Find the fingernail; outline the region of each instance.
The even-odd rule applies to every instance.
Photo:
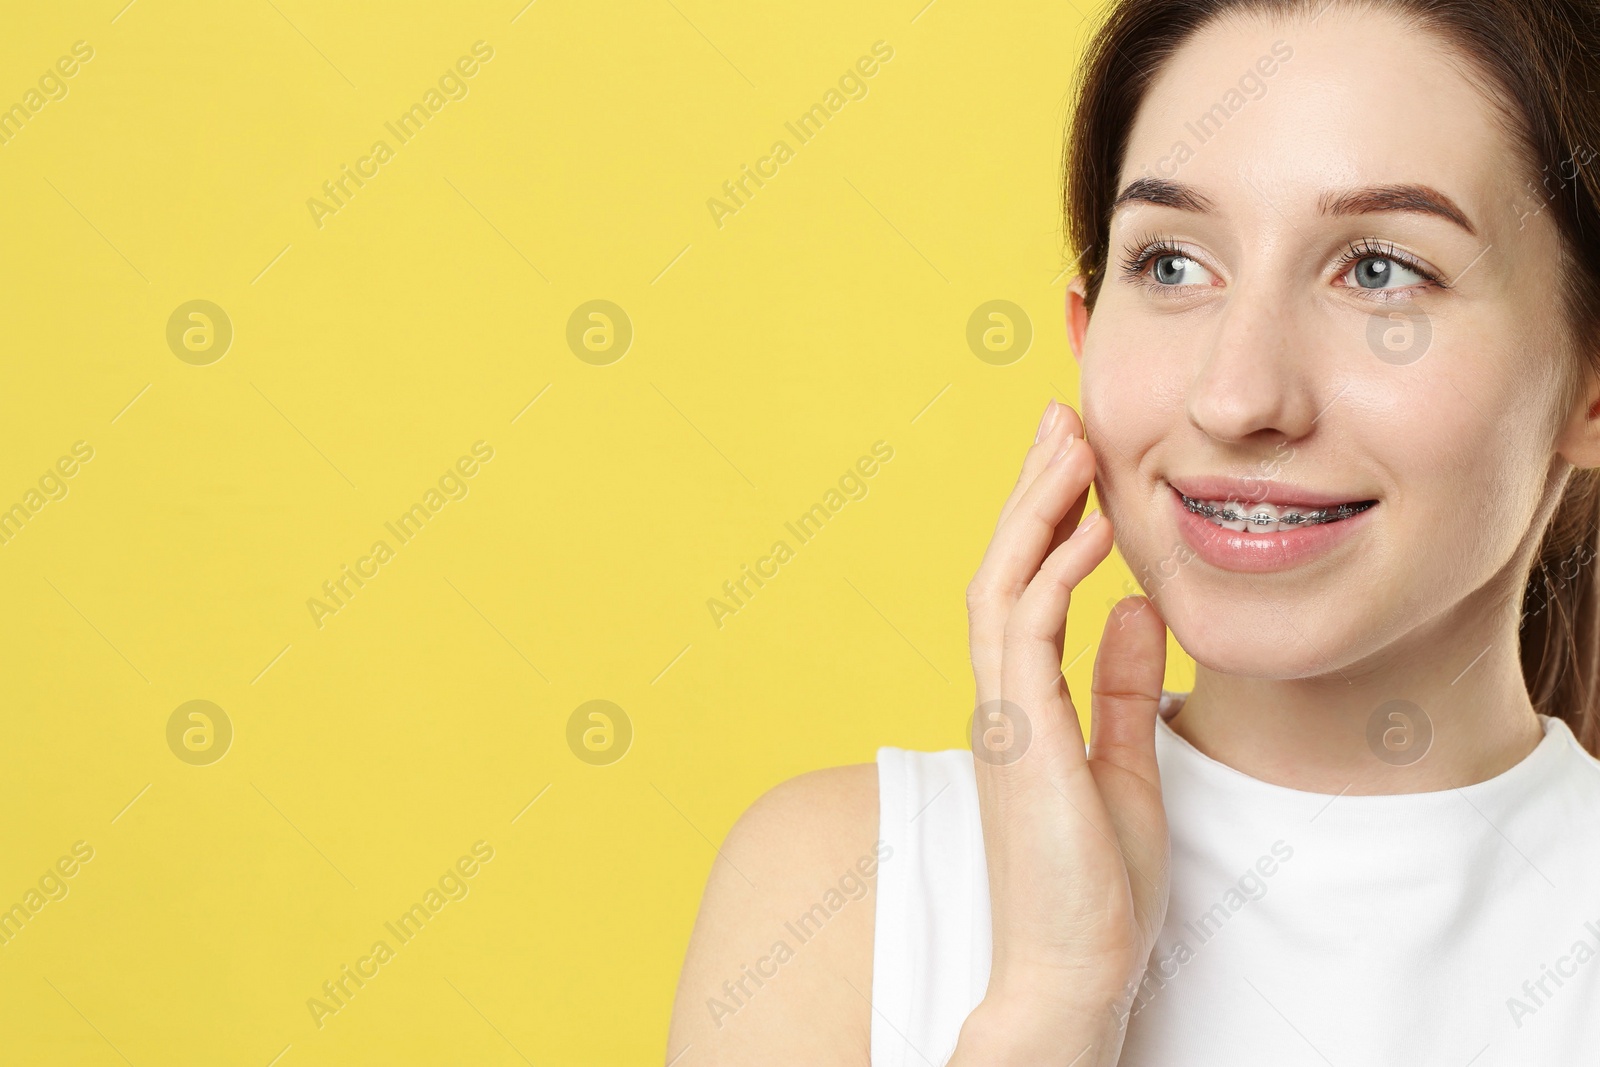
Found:
[[[1058,464],[1073,448],[1077,440],[1076,434],[1069,433],[1061,447],[1051,458],[1047,466],[1052,466]]]
[[[1069,539],[1075,538],[1094,525],[1099,521],[1101,511],[1097,508],[1090,511],[1082,520]]]
[[[1053,398],[1048,401],[1036,434],[1036,444],[1044,440],[1048,435],[1055,420],[1058,407],[1056,402]]]

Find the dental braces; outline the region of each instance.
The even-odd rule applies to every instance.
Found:
[[[1240,514],[1229,508],[1220,508],[1194,500],[1180,493],[1184,506],[1192,512],[1224,521],[1241,521],[1264,527],[1278,521],[1290,525],[1326,523],[1340,520],[1370,508],[1373,502],[1354,504],[1340,504],[1333,508],[1324,508],[1305,513],[1292,513],[1274,518],[1266,515],[1252,514]]]

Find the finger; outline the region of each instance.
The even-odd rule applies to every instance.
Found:
[[[1036,478],[991,540],[979,569],[968,588],[969,638],[980,703],[994,699],[1002,663],[1005,624],[1015,605],[1058,540],[1058,531],[1064,523],[1076,524],[1094,476],[1095,462],[1092,450],[1084,441],[1063,437],[1062,445]]]
[[[1085,437],[1085,429],[1081,416],[1070,406],[1051,399],[1040,427],[1045,431],[1027,451],[1016,483],[1000,511],[996,524],[998,529],[1065,439],[1069,435],[1081,439]],[[1048,427],[1044,427],[1044,420],[1050,421]]]
[[[1141,596],[1129,596],[1118,602],[1108,619],[1096,657],[1091,688],[1091,734],[1088,757],[1115,765],[1159,788],[1154,739],[1166,658],[1166,626],[1149,599]]]
[[[998,695],[999,653],[998,635],[1010,605],[1002,600],[996,603],[981,561],[980,567],[966,589],[969,618],[969,642],[978,692],[977,701],[980,706]],[[1047,403],[1037,430],[1034,443],[1027,452],[1016,484],[1001,509],[994,528],[997,534],[1005,517],[1058,448],[1062,432],[1070,432],[1071,421],[1062,418],[1067,409],[1052,397]],[[991,534],[990,541],[985,550],[984,561],[989,559],[995,534]]]
[[[1095,664],[1092,685],[1089,760],[1119,843],[1119,848],[1130,869],[1141,875],[1130,881],[1137,913],[1144,915],[1148,933],[1153,937],[1167,908],[1166,881],[1160,874],[1170,862],[1154,739],[1165,663],[1165,625],[1147,598],[1129,596],[1118,603],[1109,617]]]
[[[1006,700],[1017,705],[1030,718],[1029,727],[1048,758],[1065,759],[1070,767],[1085,761],[1085,745],[1075,708],[1061,671],[1062,640],[1073,589],[1108,556],[1114,539],[1110,521],[1095,512],[1044,563],[1011,612],[1005,626],[1001,689]]]
[[[991,592],[999,603],[1009,609],[1038,571],[1041,564],[1056,543],[1061,530],[1075,528],[1096,473],[1096,458],[1090,445],[1078,438],[1066,438],[997,530],[988,546],[973,581],[974,587]]]

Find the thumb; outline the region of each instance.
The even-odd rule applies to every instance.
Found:
[[[1115,765],[1158,787],[1159,783],[1154,747],[1154,732],[1163,685],[1166,656],[1166,626],[1147,597],[1130,595],[1117,603],[1108,618],[1093,668],[1089,758]]]

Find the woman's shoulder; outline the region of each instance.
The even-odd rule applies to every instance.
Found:
[[[782,781],[759,796],[741,816],[729,833],[729,843],[757,845],[775,835],[797,844],[810,843],[825,850],[842,833],[870,839],[876,819],[878,800],[878,771],[876,763],[860,763],[812,770]]]
[[[797,875],[809,870],[826,872],[846,862],[858,869],[857,859],[883,852],[883,835],[925,815],[938,815],[932,805],[949,795],[953,803],[936,805],[940,809],[957,807],[962,800],[977,800],[972,754],[964,749],[930,751],[880,747],[875,762],[837,766],[810,771],[780,782],[759,796],[736,821],[720,850],[726,866],[733,867],[743,858],[747,865],[770,875]],[[768,879],[773,887],[787,883],[785,878]]]
[[[909,965],[902,946],[925,911],[912,888],[925,881],[913,870],[981,870],[982,858],[972,754],[967,750],[927,751],[882,747],[873,762],[810,771],[777,784],[759,796],[734,823],[714,858],[680,979],[667,1051],[669,1060],[693,1044],[698,1063],[817,1062],[866,1065],[869,1061],[875,1011],[886,993],[910,987],[900,973]],[[896,950],[875,958],[879,941]]]
[[[730,829],[712,865],[679,982],[667,1052],[669,1060],[693,1044],[698,1064],[790,1061],[868,1063],[872,954],[879,796],[877,767],[869,763],[814,770],[781,782],[756,799]]]
[[[872,854],[879,834],[880,772],[877,763],[861,763],[812,770],[780,782],[759,796],[733,824],[721,849],[726,867],[744,867],[752,880],[774,894],[792,895],[820,882],[836,881],[841,871],[855,867],[860,856]],[[738,870],[729,870],[723,876],[738,879]]]

